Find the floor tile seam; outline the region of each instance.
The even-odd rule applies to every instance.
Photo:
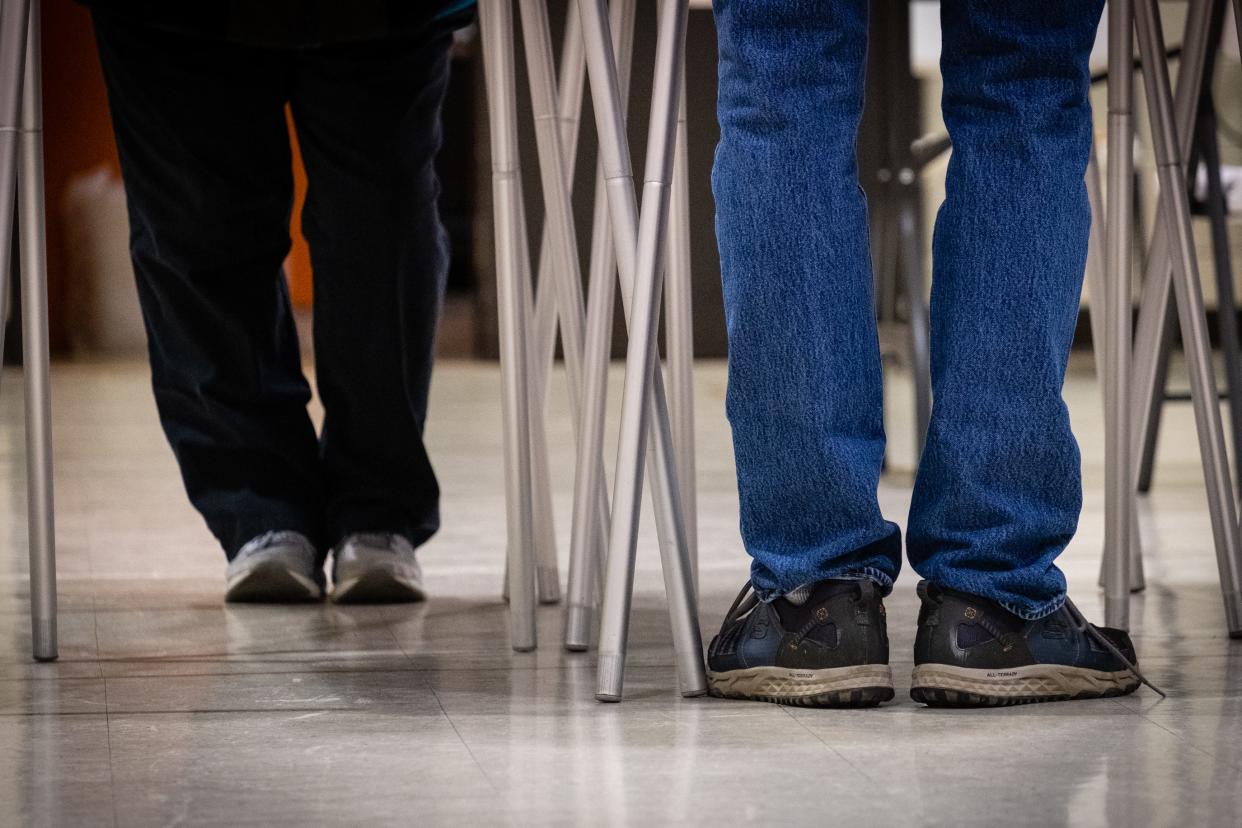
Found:
[[[1198,743],[1190,739],[1185,735],[1166,726],[1159,721],[1147,715],[1147,711],[1127,708],[1131,712],[1147,722],[1155,726],[1172,737],[1179,743],[1197,752],[1214,761],[1228,761],[1230,765],[1242,769],[1242,759],[1230,760],[1220,756],[1216,753],[1205,749]]]
[[[470,744],[466,741],[452,717],[444,706],[437,692],[433,687],[431,691],[441,712],[476,767],[493,792],[499,794],[500,790],[496,783],[479,760]],[[511,814],[507,814],[509,824],[516,824]]]
[[[314,706],[211,708],[181,708],[175,707],[155,709],[134,709],[120,708],[108,710],[110,716],[125,716],[210,715],[250,715],[327,713],[356,715],[371,714],[388,714],[399,713],[410,717],[423,715],[411,712],[411,703],[392,702],[370,707],[326,707]]]
[[[109,777],[109,800],[111,807],[114,828],[120,824],[118,806],[116,800],[116,785],[111,726],[111,717],[109,710],[107,681],[104,677],[103,682],[105,731],[108,757]]]
[[[862,768],[829,743],[803,722],[801,718],[795,714],[793,710],[785,706],[779,706],[788,718],[797,724],[803,731],[811,736],[825,748],[836,756],[869,783],[873,785],[880,784],[884,781],[875,779]]]

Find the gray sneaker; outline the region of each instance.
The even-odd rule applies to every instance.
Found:
[[[226,573],[226,602],[290,603],[322,600],[324,592],[324,576],[322,564],[314,545],[302,534],[291,531],[274,531],[255,537],[244,545],[229,564]]]
[[[334,551],[333,580],[334,585],[333,600],[339,603],[396,603],[422,601],[426,596],[420,566],[415,557],[415,550],[407,539],[397,534],[359,533],[348,536]]]

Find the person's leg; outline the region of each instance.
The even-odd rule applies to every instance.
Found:
[[[1065,578],[1053,562],[1075,532],[1081,502],[1079,454],[1061,392],[1078,310],[1090,217],[1083,177],[1092,134],[1088,60],[1102,6],[1100,0],[1022,0],[998,4],[984,0],[947,0],[942,4],[944,116],[953,144],[944,200],[935,225],[932,300],[932,369],[934,408],[907,527],[911,567],[933,584],[988,598],[1024,618],[1037,618],[1056,610],[1065,599]]]
[[[164,430],[177,457],[188,494],[231,559],[252,538],[274,531],[295,531],[318,541],[322,503],[316,439],[306,409],[310,391],[303,376],[281,265],[289,247],[288,218],[292,195],[290,157],[284,113],[285,81],[282,60],[270,53],[181,36],[97,13],[95,24],[129,206],[132,256],[149,343],[154,392]]]
[[[866,203],[858,181],[855,146],[862,106],[867,0],[718,0],[715,4],[720,56],[719,117],[721,133],[713,175],[730,355],[727,411],[733,430],[744,546],[752,558],[751,579],[708,647],[708,686],[712,695],[815,706],[871,706],[894,697],[881,592],[888,591],[900,567],[900,535],[880,514],[876,493],[884,449],[881,372],[868,245]]]
[[[318,388],[326,412],[320,448],[327,495],[327,528],[332,545],[356,533],[397,534],[418,546],[438,529],[438,486],[422,440],[431,372],[435,329],[447,273],[447,240],[438,216],[439,185],[433,164],[440,142],[440,108],[447,82],[451,34],[438,29],[417,40],[393,40],[314,50],[299,57],[293,85],[292,110],[310,184],[302,219],[315,273],[314,327]]]
[[[733,430],[744,545],[753,559],[752,580],[761,597],[769,598],[824,579],[865,576],[887,590],[900,567],[900,541],[896,526],[882,518],[876,496],[884,449],[881,369],[874,308],[865,199],[858,183],[855,143],[862,108],[866,42],[866,0],[718,0],[715,5],[720,55],[719,120],[722,132],[713,173],[729,350],[727,411]]]
[[[1079,457],[1061,392],[1079,303],[1090,218],[1084,179],[1092,132],[1088,60],[1101,10],[1100,0],[946,0],[942,3],[944,114],[953,144],[944,202],[936,223],[932,298],[933,416],[916,485],[908,530],[911,565],[924,577],[910,693],[914,700],[934,706],[987,706],[1112,696],[1133,692],[1142,680],[1127,633],[1094,626],[1066,599],[1064,578],[1053,562],[1075,532],[1081,499]]]

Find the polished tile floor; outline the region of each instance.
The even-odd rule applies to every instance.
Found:
[[[916,601],[908,574],[888,604],[898,696],[873,712],[814,711],[677,696],[649,516],[644,523],[626,702],[615,706],[593,702],[593,657],[560,650],[560,608],[541,609],[539,651],[511,653],[499,594],[504,533],[496,368],[486,363],[445,363],[436,376],[428,438],[444,489],[444,529],[423,554],[433,600],[414,607],[228,607],[220,601],[224,560],[184,498],[171,456],[161,439],[141,363],[59,363],[54,371],[62,657],[56,664],[34,665],[28,656],[20,375],[6,371],[0,388],[0,825],[319,824],[681,824],[1232,825],[1242,824],[1242,644],[1226,638],[1188,405],[1171,407],[1161,448],[1156,491],[1143,507],[1150,587],[1133,602],[1137,644],[1150,677],[1171,692],[1163,702],[1147,690],[1127,698],[994,711],[937,712],[914,705],[906,696]],[[697,374],[703,627],[709,634],[744,578],[727,427],[722,415],[724,367],[708,362]],[[1079,606],[1098,619],[1101,603],[1094,582],[1101,539],[1101,424],[1094,380],[1076,361],[1067,394],[1084,452],[1086,507],[1079,536],[1062,559]],[[889,401],[893,456],[880,496],[889,515],[900,521],[907,505],[912,451],[906,381],[894,371]],[[551,411],[558,524],[567,535],[572,459],[563,386],[555,385]]]

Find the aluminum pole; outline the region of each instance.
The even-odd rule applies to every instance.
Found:
[[[1161,408],[1164,403],[1164,388],[1172,327],[1170,320],[1174,316],[1172,274],[1164,203],[1158,202],[1154,218],[1153,232],[1148,251],[1134,342],[1134,381],[1133,396],[1134,460],[1137,468],[1136,487],[1147,482]],[[1211,0],[1191,0],[1187,9],[1174,105],[1174,115],[1183,170],[1187,168],[1195,129],[1201,89],[1204,82],[1208,37],[1211,26]]]
[[[688,548],[690,553],[692,578],[697,590],[698,578],[697,496],[694,408],[693,282],[691,259],[688,162],[687,113],[685,94],[685,66],[683,54],[679,69],[680,74],[675,146],[668,234],[668,257],[665,280],[665,322],[670,416]]]
[[[27,452],[28,526],[33,654],[38,661],[57,659],[57,599],[53,497],[53,468],[50,393],[48,311],[42,129],[41,49],[38,1],[33,0],[30,5],[21,114],[19,196],[18,215],[20,233],[23,342]]]
[[[630,340],[614,505],[601,621],[597,700],[620,701],[634,572],[644,447],[649,448],[648,472],[650,476],[682,695],[700,695],[707,691],[701,641],[680,501],[664,388],[654,346],[660,292],[679,79],[678,67],[684,43],[686,7],[680,0],[666,0],[661,8],[644,192],[644,219],[640,226],[608,24],[602,0],[580,0],[590,80],[605,173],[624,300],[630,294]],[[651,442],[646,441],[648,424],[652,429]]]
[[[1212,361],[1201,285],[1195,251],[1185,179],[1184,157],[1180,145],[1167,66],[1164,60],[1164,40],[1156,0],[1138,0],[1135,17],[1161,195],[1164,204],[1173,272],[1173,281],[1193,399],[1227,624],[1231,637],[1242,637],[1242,554],[1237,513]]]
[[[1089,318],[1092,332],[1093,352],[1097,377],[1101,388],[1106,422],[1111,415],[1109,408],[1112,399],[1108,385],[1107,343],[1108,335],[1105,326],[1105,312],[1109,296],[1105,259],[1107,248],[1107,225],[1099,166],[1093,140],[1088,162],[1085,180],[1092,215],[1088,244],[1086,279],[1090,301]],[[1131,507],[1130,580],[1131,592],[1145,588],[1137,509]],[[1107,579],[1107,552],[1102,556],[1099,583],[1104,586]]]
[[[611,352],[617,268],[602,157],[597,164],[584,361],[583,404],[579,426],[579,462],[576,466],[565,638],[565,648],[571,651],[584,651],[589,647],[594,610],[602,590],[602,572],[610,526],[610,514],[607,504],[601,513],[590,508],[599,497],[608,498],[603,470],[608,374]],[[613,37],[621,121],[624,125],[633,55],[636,0],[612,0],[609,27]]]
[[[0,347],[3,340],[3,328],[7,318],[10,287],[12,236],[17,184],[18,140],[23,74],[28,36],[29,0],[12,0],[0,4]]]
[[[488,92],[496,235],[499,335],[501,348],[503,428],[505,461],[510,633],[513,649],[526,652],[536,646],[536,582],[531,477],[532,472],[527,309],[530,305],[529,261],[521,261],[527,246],[518,149],[512,9],[511,0],[479,0],[479,20]]]
[[[546,429],[547,388],[556,353],[559,297],[553,272],[556,259],[551,250],[553,227],[545,220],[539,255],[532,349],[532,449],[534,460],[534,497],[538,592],[541,603],[551,604],[559,602],[560,594],[554,512],[552,501]],[[576,7],[571,3],[568,9],[563,43],[559,95],[554,117],[559,126],[564,162],[563,174],[571,193],[585,77],[585,69]]]
[[[1109,72],[1108,93],[1108,189],[1107,276],[1105,310],[1105,546],[1105,615],[1108,626],[1124,629],[1129,628],[1130,533],[1134,500],[1130,454],[1130,313],[1133,227],[1131,221],[1133,154],[1133,32],[1131,0],[1111,0],[1108,5]]]

